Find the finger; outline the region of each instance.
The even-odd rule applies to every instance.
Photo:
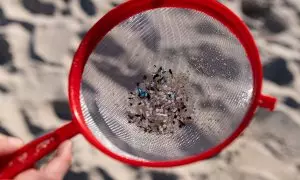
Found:
[[[72,145],[71,141],[67,140],[59,146],[55,156],[49,163],[41,168],[41,171],[45,173],[47,177],[49,177],[57,179],[63,179],[64,176],[68,170],[71,164],[72,155],[71,154],[72,149]]]
[[[15,151],[20,148],[23,144],[23,141],[17,138],[11,137],[10,137],[3,135],[0,134],[0,146],[1,144],[0,152],[0,156],[2,156],[13,153]]]
[[[45,179],[41,173],[34,169],[30,169],[28,170],[27,170],[21,173],[14,178],[14,180],[38,180]]]

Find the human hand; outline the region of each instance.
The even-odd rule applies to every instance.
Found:
[[[71,164],[72,154],[71,156],[72,146],[71,141],[67,140],[59,146],[55,155],[53,159],[48,162],[48,164],[42,166],[40,170],[34,169],[29,169],[17,175],[14,179],[17,180],[42,180],[40,179],[47,180],[59,180],[63,179],[64,176],[68,170]],[[1,162],[1,157],[12,153],[19,149],[19,148],[23,146],[23,141],[19,139],[2,135],[0,133],[0,160]]]

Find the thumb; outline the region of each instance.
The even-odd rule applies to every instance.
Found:
[[[55,156],[48,164],[43,166],[41,169],[41,171],[45,173],[47,177],[51,177],[54,179],[63,179],[63,178],[67,172],[70,167],[71,163],[72,155],[71,156],[72,150],[72,144],[70,140],[67,140],[59,146]]]
[[[10,137],[3,135],[0,134],[0,156],[2,156],[10,154],[14,152],[20,148],[23,144],[23,141],[17,138],[11,137]]]

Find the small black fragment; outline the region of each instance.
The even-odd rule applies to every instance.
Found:
[[[190,120],[192,118],[189,116],[186,118]]]
[[[180,124],[184,124],[186,123],[182,122],[182,120],[178,120],[178,121]]]
[[[136,117],[140,117],[142,115],[136,114],[135,115]]]
[[[138,82],[135,84],[138,86],[141,84]]]
[[[156,65],[153,66],[156,68]]]
[[[175,121],[172,121],[173,124],[175,124]]]
[[[131,103],[128,105],[132,106],[134,104]]]
[[[153,80],[154,80],[160,75],[156,74],[153,76]]]
[[[139,102],[138,105],[141,105],[143,103]]]
[[[147,94],[147,99],[149,100],[151,98],[150,94]]]
[[[177,115],[174,115],[174,118],[177,118]],[[174,121],[173,120],[173,122],[174,122]]]
[[[158,78],[157,82],[160,82],[165,78],[163,77],[159,79]]]
[[[160,73],[162,71],[162,67],[160,67],[157,72],[158,73]]]
[[[178,120],[179,124],[179,128],[183,128],[181,127],[185,126],[185,123],[180,120]]]
[[[172,71],[173,70],[169,69],[169,73],[172,75],[173,75]]]

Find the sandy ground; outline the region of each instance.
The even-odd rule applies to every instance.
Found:
[[[277,97],[279,101],[275,111],[271,113],[265,110],[259,109],[252,122],[243,135],[225,150],[214,158],[187,166],[167,169],[153,169],[132,167],[116,161],[104,155],[94,148],[81,136],[74,137],[74,158],[72,167],[64,179],[115,180],[193,180],[300,180],[300,33],[300,0],[221,0],[243,19],[250,28],[259,48],[264,67],[264,83],[263,92]],[[0,132],[23,138],[26,142],[38,136],[67,122],[71,119],[67,97],[67,77],[74,53],[84,34],[102,15],[120,2],[121,0],[26,0],[0,0],[0,128]]]

